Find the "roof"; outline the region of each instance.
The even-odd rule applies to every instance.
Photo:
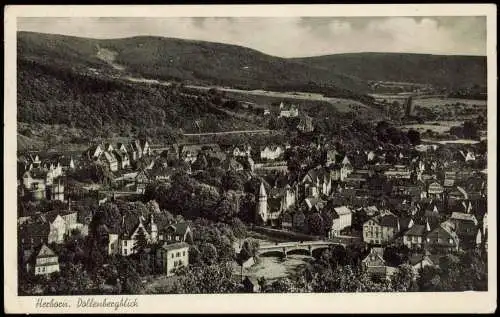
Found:
[[[475,223],[476,224],[477,224],[477,220],[475,216],[473,214],[469,214],[460,212],[453,212],[450,218],[450,219],[457,220],[470,221]]]
[[[188,229],[189,228],[189,224],[186,222],[180,222],[178,223],[177,223],[169,225],[169,228],[173,228],[175,230],[174,233],[178,235],[184,235]]]
[[[380,226],[397,228],[398,226],[398,221],[399,221],[398,217],[391,213],[385,212],[386,213],[381,213],[381,214],[371,218],[369,219],[372,220],[379,224]]]
[[[334,208],[335,212],[340,216],[343,215],[352,214],[352,212],[349,208],[345,206],[340,206],[342,207],[338,207]]]
[[[231,170],[236,171],[234,170],[239,170],[243,169],[243,168],[242,164],[237,161],[233,158],[227,157],[227,159],[223,162],[222,167],[227,170]]]
[[[264,184],[265,183],[261,182],[259,190],[259,196],[267,196]]]
[[[162,248],[167,251],[176,250],[178,249],[189,248],[189,244],[185,242],[177,242],[179,243],[166,244],[168,243],[163,244]]]
[[[106,151],[104,153],[105,157],[108,162],[112,162],[116,161],[116,157],[113,155],[114,154]]]
[[[47,175],[48,171],[44,169],[40,168],[34,168],[29,171],[25,172],[32,178],[37,179],[44,179]]]
[[[406,231],[405,235],[416,236],[422,236],[425,234],[426,230],[426,226],[424,225],[413,225],[411,228]]]
[[[57,256],[47,245],[43,244],[39,252],[38,253],[37,258],[39,258],[52,257]]]

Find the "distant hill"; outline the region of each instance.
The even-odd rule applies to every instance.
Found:
[[[452,56],[421,54],[387,53],[350,53],[301,58],[295,58],[290,60],[315,68],[320,68],[334,72],[349,74],[364,80],[393,81],[409,82],[427,84],[454,89],[476,85],[486,86],[487,80],[487,68],[486,57],[480,56]]]
[[[93,68],[112,73],[126,73],[154,79],[182,81],[186,83],[225,86],[248,89],[289,90],[300,90],[327,93],[331,95],[362,94],[368,90],[366,82],[355,77],[320,67],[311,66],[288,59],[267,55],[252,49],[234,45],[159,37],[143,36],[120,39],[109,39],[103,40],[27,32],[18,32],[18,58],[33,60],[41,63],[83,71]]]

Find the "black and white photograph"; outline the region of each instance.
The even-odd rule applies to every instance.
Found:
[[[5,84],[14,99],[5,105],[12,131],[3,155],[12,178],[5,178],[9,235],[9,270],[4,271],[16,282],[9,291],[16,300],[27,300],[30,311],[81,309],[121,312],[149,309],[142,298],[158,298],[158,310],[176,295],[243,294],[248,307],[260,295],[316,295],[334,299],[347,293],[362,296],[398,293],[418,295],[466,294],[489,298],[496,289],[496,215],[496,125],[496,67],[491,69],[497,42],[489,43],[494,5],[468,10],[420,14],[374,10],[370,16],[370,5],[360,5],[366,15],[340,14],[331,4],[318,16],[292,8],[293,16],[224,14],[224,7],[208,16],[166,14],[113,16],[113,8],[87,16],[71,10],[51,13],[49,8],[14,17],[10,49],[14,54]],[[182,297],[187,307],[196,303]]]

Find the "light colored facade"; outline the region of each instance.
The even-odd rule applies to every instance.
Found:
[[[117,171],[118,169],[118,162],[116,158],[112,152],[107,152],[107,150],[104,154],[105,161],[111,171]]]
[[[34,275],[48,275],[55,272],[59,272],[60,269],[58,260],[58,256],[49,248],[44,244],[41,248],[39,252],[36,257],[34,269]]]
[[[338,236],[342,230],[346,228],[351,227],[352,223],[352,212],[349,208],[345,206],[340,206],[342,207],[338,207],[334,208],[335,215],[333,218],[332,223],[333,221],[332,227],[330,233],[330,237]]]
[[[425,237],[426,233],[430,231],[428,224],[426,226],[422,225],[413,225],[404,233],[403,238],[403,244],[406,246],[411,249],[415,248],[419,249],[423,247],[425,241]]]
[[[260,157],[261,159],[274,160],[278,159],[283,155],[285,151],[283,147],[279,146],[267,146],[262,150],[260,152]]]
[[[175,274],[175,270],[182,267],[187,267],[189,264],[189,244],[182,242],[170,244],[165,244],[156,252],[159,252],[159,256],[162,260],[162,265],[163,271],[167,276],[171,276]]]
[[[390,213],[386,214],[388,213],[379,215],[368,220],[363,224],[363,240],[365,243],[380,244],[384,244],[390,241],[399,231],[399,222],[397,216]]]

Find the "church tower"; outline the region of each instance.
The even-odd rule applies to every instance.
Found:
[[[151,230],[151,240],[153,243],[157,242],[158,236],[158,230],[157,226],[154,221],[154,214],[151,214],[150,224]]]
[[[262,181],[260,187],[259,191],[259,195],[257,205],[257,218],[258,220],[264,222],[262,223],[267,223],[268,217],[267,195],[263,182]]]

